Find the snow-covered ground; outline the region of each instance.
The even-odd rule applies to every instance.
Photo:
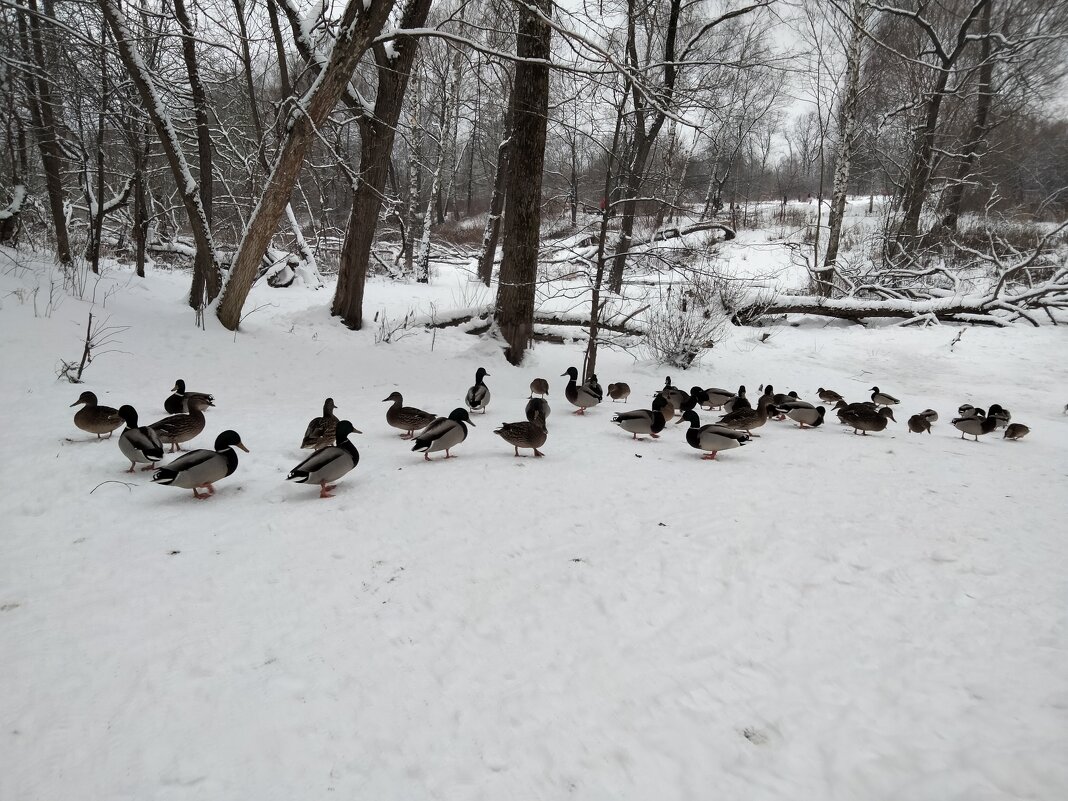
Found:
[[[194,329],[186,275],[155,271],[143,282],[116,268],[96,288],[97,305],[67,297],[46,317],[48,286],[39,266],[14,269],[5,250],[0,278],[3,529],[0,543],[0,799],[559,799],[800,799],[969,801],[1068,798],[1068,538],[1064,536],[1068,469],[1068,333],[1062,328],[965,329],[911,328],[823,325],[739,331],[686,375],[607,350],[597,368],[603,385],[624,379],[635,389],[629,406],[606,403],[583,418],[569,415],[560,374],[580,362],[581,345],[539,345],[521,369],[507,366],[496,343],[449,329],[376,345],[374,324],[353,334],[327,315],[331,291],[254,289],[242,333]],[[635,442],[609,422],[611,412],[644,405],[668,373],[680,387],[773,384],[811,398],[820,385],[862,400],[873,385],[902,398],[896,426],[859,438],[833,422],[810,432],[772,421],[753,442],[710,463],[686,446],[680,425],[657,441]],[[251,451],[209,502],[128,474],[116,442],[82,442],[68,405],[86,388],[108,405],[132,404],[151,423],[177,377],[216,398],[200,448],[224,428],[236,428]],[[407,402],[443,414],[460,405],[479,365],[490,371],[491,405],[452,460],[427,464],[385,424],[383,397],[399,389]],[[360,463],[329,501],[282,479],[301,458],[300,437],[328,394],[359,430]],[[451,308],[473,298],[462,278],[443,266],[431,287],[372,281],[367,316]],[[496,423],[522,419],[528,384],[536,375],[549,378],[552,405],[545,459],[518,458],[492,431]],[[963,442],[948,422],[962,402],[1003,405],[1033,430],[1028,439]],[[78,357],[88,312],[129,328],[87,369],[82,387],[55,380],[55,364]],[[908,435],[903,421],[926,406],[942,413],[932,435]]]

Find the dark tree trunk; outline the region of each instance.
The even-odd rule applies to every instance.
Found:
[[[488,287],[491,282],[494,262],[499,238],[501,218],[504,211],[509,172],[508,163],[513,133],[514,91],[510,93],[509,102],[503,124],[503,138],[498,147],[498,157],[495,173],[494,183],[478,268],[479,279]]]
[[[208,96],[203,82],[200,76],[195,47],[195,33],[185,5],[185,0],[173,0],[175,17],[182,31],[182,51],[190,86],[191,95],[196,124],[200,193],[201,203],[209,229],[212,223],[213,177],[212,146],[210,128]]]
[[[418,47],[418,38],[403,35],[393,38],[394,57],[390,60],[383,45],[377,45],[374,52],[378,70],[378,85],[373,116],[360,118],[361,142],[361,159],[359,180],[355,190],[346,236],[340,256],[338,282],[331,312],[352,329],[362,328],[363,297],[369,260],[391,159],[394,136]],[[421,28],[427,19],[432,0],[409,0],[404,10],[400,28]]]
[[[552,0],[532,0],[530,5],[520,7],[517,35],[517,56],[522,60],[516,64],[513,92],[514,128],[512,139],[512,157],[508,159],[508,211],[504,223],[503,255],[495,311],[495,322],[507,344],[505,356],[513,366],[520,363],[532,337],[540,231],[540,207],[549,96],[550,25],[535,10],[547,17],[552,13]]]

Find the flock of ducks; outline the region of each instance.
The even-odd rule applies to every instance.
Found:
[[[212,394],[188,391],[183,380],[177,380],[163,406],[169,415],[147,426],[140,426],[137,411],[128,404],[117,409],[100,405],[94,392],[84,391],[71,406],[80,406],[74,417],[75,426],[102,439],[125,425],[117,441],[121,452],[130,461],[129,474],[141,463],[143,470],[155,470],[152,482],[191,490],[197,500],[214,496],[214,483],[234,473],[239,464],[235,448],[248,452],[236,431],[226,429],[217,436],[213,449],[189,450],[157,470],[167,444],[171,453],[182,451],[182,444],[198,436],[206,427],[205,411],[215,405]],[[669,375],[663,388],[654,393],[650,408],[615,413],[610,421],[637,440],[640,436],[659,437],[668,422],[689,423],[684,436],[689,446],[703,453],[702,459],[715,460],[719,452],[743,446],[770,420],[791,420],[804,430],[824,425],[827,407],[802,400],[797,392],[777,393],[772,385],[762,386],[754,407],[743,384],[738,390],[692,387],[688,392],[673,386]],[[451,450],[466,440],[472,412],[484,414],[492,396],[485,380],[490,374],[480,366],[461,406],[444,418],[405,404],[400,391],[387,396],[386,422],[430,462],[430,454],[443,451],[447,460]],[[334,399],[326,398],[321,415],[309,421],[300,448],[315,451],[290,471],[286,480],[319,486],[321,498],[331,498],[336,482],[356,467],[361,456],[348,437],[359,432],[350,421],[337,419]],[[896,419],[893,410],[900,400],[874,386],[869,401],[849,402],[836,391],[819,388],[818,395],[856,435],[882,431]],[[520,455],[520,449],[530,449],[537,458],[547,438],[549,384],[538,377],[531,382],[523,421],[504,423],[494,431]],[[1004,427],[1004,439],[1017,440],[1030,433],[1026,425],[1011,422],[1011,413],[996,403],[984,410],[965,403],[951,423],[966,438],[978,439]],[[563,394],[578,416],[603,402],[606,394],[594,374],[579,384],[577,368],[571,367],[560,376],[569,378]],[[929,408],[907,419],[909,432],[929,434],[939,414]],[[632,392],[628,383],[609,383],[606,396],[613,402],[627,402]],[[697,409],[721,412],[718,422],[702,425]]]

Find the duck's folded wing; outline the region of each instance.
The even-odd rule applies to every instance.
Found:
[[[216,451],[205,449],[198,449],[185,454],[164,466],[163,469],[178,472],[189,470],[205,463],[217,455]]]
[[[156,431],[149,427],[141,427],[128,432],[127,440],[138,450],[146,454],[151,454],[155,452],[162,453],[163,447],[162,441]]]
[[[334,446],[329,446],[317,450],[294,468],[290,473],[306,472],[311,473],[319,470],[345,453],[341,448]]]
[[[452,421],[448,418],[439,417],[434,420],[422,431],[418,433],[417,439],[424,440],[434,440],[441,436],[451,428]]]

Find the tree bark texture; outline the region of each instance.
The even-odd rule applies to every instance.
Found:
[[[260,262],[269,245],[299,174],[306,153],[315,138],[317,129],[325,120],[347,89],[353,70],[387,20],[393,4],[384,0],[372,0],[365,12],[363,0],[349,0],[341,17],[338,35],[327,63],[289,121],[271,171],[257,205],[247,225],[232,266],[229,280],[218,306],[217,315],[224,327],[236,331],[240,321],[242,308],[257,273]]]
[[[494,182],[478,267],[478,278],[488,287],[490,286],[507,192],[508,164],[513,132],[513,120],[514,92],[510,92],[508,105],[503,122],[503,137],[498,147],[498,157],[494,177]]]
[[[522,60],[516,64],[513,93],[514,115],[513,148],[508,163],[508,211],[504,221],[503,253],[494,318],[496,324],[507,345],[504,355],[512,365],[519,365],[532,338],[540,229],[540,207],[548,112],[551,26],[535,10],[547,17],[552,13],[552,0],[532,0],[529,6],[520,6],[517,36],[517,56]]]
[[[396,126],[401,112],[418,46],[418,39],[402,34],[392,40],[394,55],[391,60],[382,44],[375,47],[375,57],[378,68],[378,84],[373,115],[360,117],[361,144],[360,175],[354,194],[346,236],[340,256],[338,282],[331,311],[334,316],[339,316],[350,329],[362,328],[363,298],[369,260],[388,174]],[[400,28],[405,29],[423,27],[429,12],[432,0],[409,0],[404,10]]]

